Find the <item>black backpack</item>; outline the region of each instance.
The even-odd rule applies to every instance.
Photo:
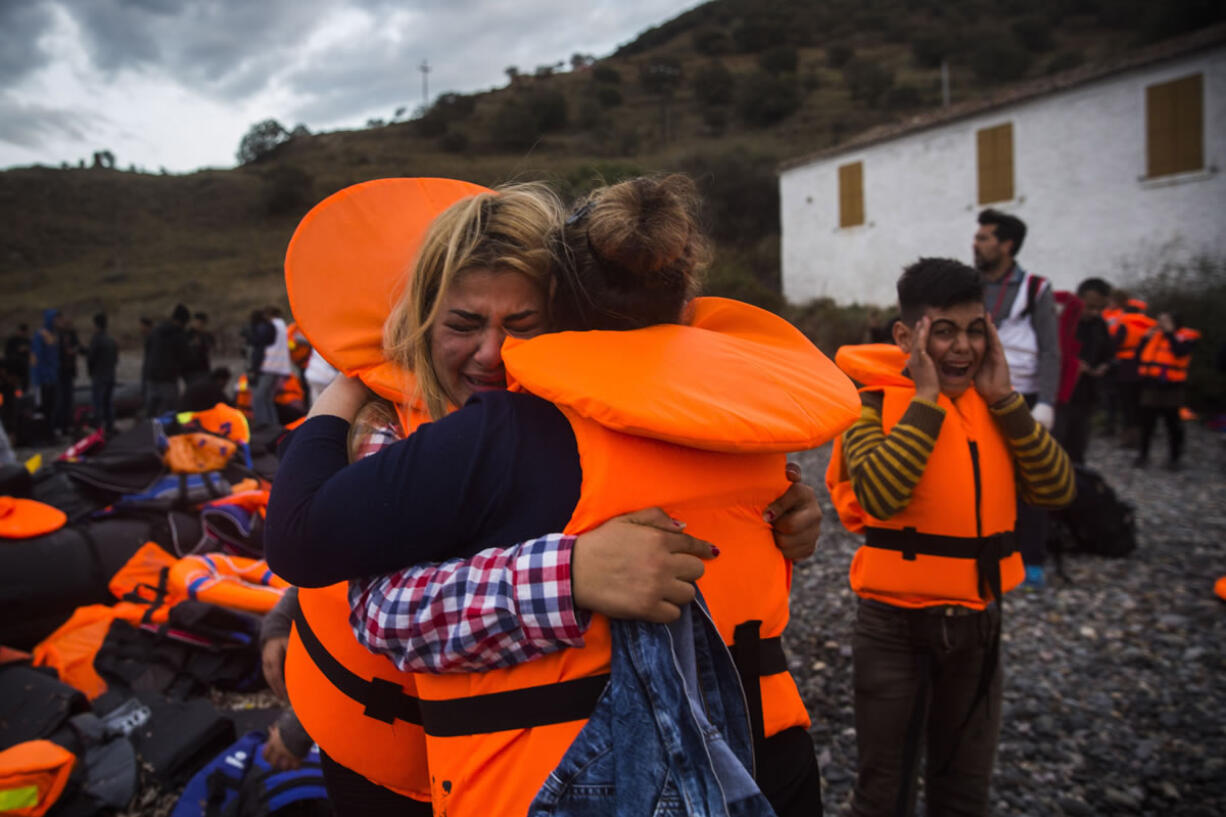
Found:
[[[1052,533],[1048,547],[1057,555],[1070,552],[1085,553],[1109,557],[1125,557],[1136,549],[1135,511],[1131,505],[1119,499],[1115,492],[1099,473],[1084,465],[1074,464],[1076,497],[1070,505],[1052,513]]]

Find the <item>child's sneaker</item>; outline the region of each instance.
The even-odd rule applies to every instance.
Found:
[[[1025,578],[1022,584],[1022,588],[1039,589],[1045,587],[1045,571],[1043,567],[1039,565],[1029,565],[1025,567]]]

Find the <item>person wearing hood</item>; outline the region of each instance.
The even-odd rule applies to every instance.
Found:
[[[31,342],[31,365],[30,372],[31,386],[35,391],[43,414],[50,424],[56,416],[59,387],[60,361],[58,332],[62,324],[61,312],[55,308],[47,308],[43,314],[43,326],[35,334]]]

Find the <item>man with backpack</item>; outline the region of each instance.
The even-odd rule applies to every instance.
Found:
[[[1016,261],[1026,235],[1026,224],[1015,216],[993,209],[980,212],[973,244],[974,262],[983,279],[985,306],[998,331],[1015,388],[1025,399],[1035,420],[1048,430],[1053,428],[1061,368],[1059,325],[1050,282],[1023,269]],[[1026,570],[1026,584],[1033,587],[1043,586],[1047,531],[1047,512],[1024,503],[1019,497],[1017,511],[1017,535]]]

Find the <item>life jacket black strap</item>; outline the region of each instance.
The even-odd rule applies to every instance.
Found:
[[[381,678],[365,679],[353,673],[331,655],[313,632],[300,606],[294,615],[294,622],[309,657],[333,686],[348,697],[364,705],[366,716],[389,724],[399,720],[423,726],[427,734],[438,737],[454,737],[536,727],[585,719],[590,716],[609,679],[607,674],[495,693],[444,700],[427,700],[408,695],[399,684]]]
[[[760,748],[765,739],[762,697],[760,678],[788,671],[786,658],[779,635],[764,639],[760,637],[761,620],[750,620],[738,624],[734,631],[730,652],[739,673],[746,699],[755,747]]]
[[[984,600],[1000,599],[1002,595],[1002,583],[1000,571],[1000,561],[1014,553],[1017,548],[1017,539],[1014,530],[985,537],[958,537],[921,533],[912,528],[900,530],[872,527],[865,527],[866,546],[901,552],[905,560],[915,560],[918,555],[971,559],[976,562],[979,581],[978,591]]]
[[[364,715],[384,723],[391,724],[398,720],[417,725],[422,724],[422,715],[419,706],[419,699],[404,692],[402,686],[381,678],[365,679],[352,672],[329,653],[310,626],[300,606],[294,611],[293,620],[299,637],[310,659],[330,683],[343,694],[355,701],[364,705]]]
[[[453,737],[482,734],[583,720],[589,718],[611,677],[607,673],[560,682],[457,699],[435,701],[420,699],[425,732],[436,737]]]

